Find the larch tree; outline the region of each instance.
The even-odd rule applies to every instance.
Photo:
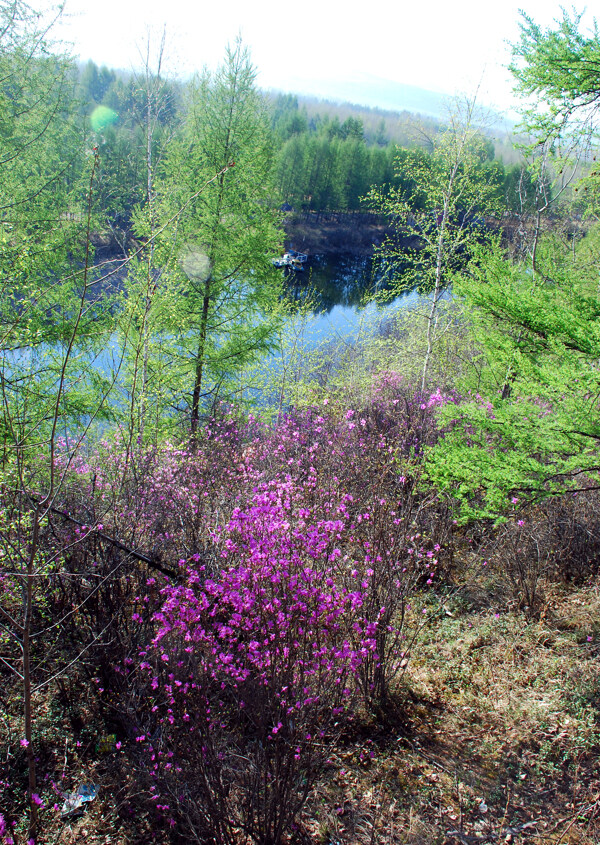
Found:
[[[94,374],[82,379],[80,370],[74,373],[74,355],[65,371],[63,351],[70,342],[74,317],[84,296],[85,305],[78,328],[78,345],[93,346],[100,329],[89,274],[80,266],[90,254],[84,213],[89,172],[84,163],[84,140],[74,118],[75,66],[52,46],[48,38],[52,21],[36,15],[24,2],[4,2],[0,4],[0,374],[4,457],[15,454],[16,444],[40,443],[48,433],[47,423],[56,414],[87,413],[85,390],[80,389]],[[73,385],[56,406],[55,389],[63,382]],[[87,162],[94,171],[98,159],[90,149]]]
[[[164,267],[163,313],[173,341],[169,372],[173,405],[187,413],[193,434],[197,431],[203,408],[227,392],[227,383],[237,368],[269,348],[273,334],[272,313],[280,292],[280,277],[270,261],[281,248],[282,237],[277,222],[273,184],[273,149],[266,106],[255,86],[255,71],[246,48],[239,41],[227,51],[224,64],[213,74],[205,72],[190,84],[187,113],[181,136],[169,146],[161,181],[157,181],[157,198],[164,218],[174,220],[160,239],[160,256]]]
[[[600,306],[597,289],[598,255],[594,266],[580,259],[583,244],[574,254],[569,249],[561,253],[543,240],[538,253],[538,273],[534,276],[528,263],[510,262],[500,246],[487,250],[455,284],[455,293],[464,300],[479,355],[460,389],[462,399],[443,408],[444,435],[431,454],[429,471],[436,484],[459,501],[464,519],[482,516],[495,519],[520,505],[571,489],[594,485],[600,465],[598,400],[600,385],[597,363],[600,353]]]
[[[51,20],[18,0],[0,0],[0,443],[0,661],[17,683],[22,706],[22,753],[26,754],[28,775],[29,838],[37,827],[36,785],[37,765],[34,738],[35,693],[49,681],[48,668],[60,647],[60,630],[46,630],[43,608],[51,578],[60,572],[61,554],[46,554],[41,541],[62,486],[61,462],[69,464],[73,441],[80,446],[83,431],[98,412],[103,400],[94,392],[102,379],[93,366],[93,350],[99,343],[102,321],[89,270],[92,197],[98,158],[96,150],[89,150],[89,170],[84,165],[84,143],[74,118],[75,66],[50,43]]]
[[[513,45],[513,58],[511,70],[515,79],[515,90],[526,102],[523,114],[525,124],[539,142],[547,137],[564,138],[568,128],[571,135],[576,130],[586,133],[596,128],[600,114],[600,74],[599,70],[600,34],[596,21],[587,33],[581,31],[582,15],[563,10],[562,18],[554,28],[543,29],[527,16],[523,15],[519,41]]]

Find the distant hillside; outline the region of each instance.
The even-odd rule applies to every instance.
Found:
[[[444,122],[437,118],[404,110],[394,111],[359,105],[347,102],[338,102],[331,100],[322,100],[306,95],[298,95],[299,105],[306,110],[309,119],[316,118],[318,114],[333,121],[336,117],[342,124],[347,118],[359,118],[362,122],[367,143],[393,143],[404,147],[427,146],[427,140],[443,130]]]
[[[365,73],[351,75],[345,80],[315,80],[308,83],[299,83],[297,94],[329,100],[349,102],[357,105],[400,112],[405,111],[440,118],[447,112],[445,105],[449,99],[446,95],[417,87],[397,83]]]
[[[406,112],[444,120],[452,106],[453,96],[411,85],[403,84],[367,73],[353,74],[343,81],[329,80],[315,80],[308,83],[298,83],[293,92],[308,98],[315,97],[322,99],[353,104],[360,106],[396,112]],[[494,122],[505,126],[511,124],[504,115],[496,112],[493,116]]]

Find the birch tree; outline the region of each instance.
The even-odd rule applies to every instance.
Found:
[[[499,187],[486,167],[486,146],[476,122],[475,101],[459,103],[450,118],[447,130],[441,135],[431,140],[431,154],[420,150],[404,151],[396,159],[396,174],[400,188],[370,193],[371,206],[389,218],[395,234],[386,241],[379,253],[392,278],[389,288],[394,294],[415,288],[423,295],[423,304],[420,309],[425,326],[425,336],[420,388],[425,388],[435,343],[440,331],[440,302],[457,268],[465,264],[471,246],[484,236],[484,215],[494,209]],[[406,246],[407,238],[414,245]]]

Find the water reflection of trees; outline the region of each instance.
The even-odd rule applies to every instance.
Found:
[[[311,257],[309,269],[300,272],[290,271],[286,276],[286,295],[290,301],[299,305],[309,302],[314,313],[329,313],[336,306],[355,308],[360,307],[368,297],[375,293],[384,295],[390,274],[372,257],[356,257],[316,255]]]

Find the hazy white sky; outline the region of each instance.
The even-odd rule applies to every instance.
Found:
[[[149,30],[157,44],[163,24],[167,29],[167,69],[183,76],[206,65],[214,68],[223,57],[225,45],[239,34],[251,48],[253,60],[259,71],[258,83],[262,87],[310,93],[316,80],[354,80],[365,74],[450,94],[474,92],[480,82],[479,102],[505,109],[511,102],[509,73],[502,67],[510,60],[507,42],[518,39],[519,7],[542,26],[548,26],[561,16],[560,3],[554,0],[498,0],[486,3],[476,0],[356,0],[355,6],[350,0],[309,0],[287,4],[279,0],[95,0],[67,0],[68,21],[61,31],[73,44],[75,53],[83,59],[92,58],[96,63],[125,68],[138,67]]]

